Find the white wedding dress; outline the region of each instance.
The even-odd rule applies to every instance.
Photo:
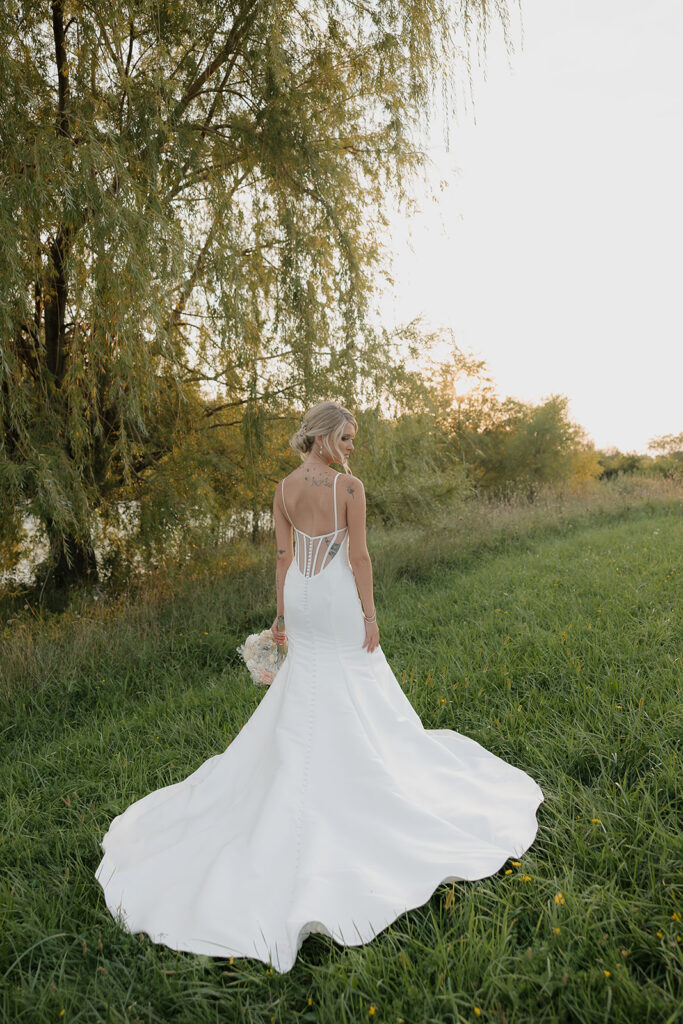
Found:
[[[151,792],[114,819],[102,843],[104,854],[96,873],[110,911],[129,932],[146,932],[154,941],[175,949],[213,956],[254,957],[285,973],[292,968],[303,940],[310,932],[321,932],[343,945],[366,944],[404,912],[424,904],[442,882],[479,879],[497,872],[509,857],[519,857],[532,843],[537,832],[536,811],[544,796],[536,781],[453,729],[425,729],[378,646],[372,654],[362,648],[365,632],[361,605],[349,560],[347,528],[338,529],[336,475],[334,481],[335,531],[313,538],[295,528],[296,554],[283,584],[288,655],[256,710],[227,748],[206,761],[182,782]]]

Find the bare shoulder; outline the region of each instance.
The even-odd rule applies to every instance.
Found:
[[[292,475],[291,473],[284,477],[279,479],[275,485],[274,494],[274,501],[281,503],[281,497],[284,483],[289,481],[289,480]]]
[[[343,486],[345,491],[349,496],[350,500],[355,501],[363,497],[364,495],[364,485],[360,479],[350,474],[344,474]]]
[[[283,484],[288,484],[292,481],[295,481],[302,476],[302,467],[296,467],[295,469],[278,480],[276,487],[276,491],[280,491]]]

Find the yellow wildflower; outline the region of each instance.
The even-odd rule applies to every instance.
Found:
[[[376,1008],[375,1008],[374,1004],[370,1006],[369,1011],[369,1015],[372,1016],[376,1013],[375,1012]]]
[[[511,868],[505,870],[505,875],[508,875],[512,873],[512,869]]]
[[[310,1006],[312,1006],[313,1001],[311,997],[309,997],[307,1001],[307,1005]]]
[[[525,882],[531,881],[531,877],[532,876],[524,874],[526,875],[522,875],[522,880]]]
[[[661,931],[657,931],[655,935],[659,938],[663,938],[663,934]]]
[[[521,866],[521,862],[517,861],[511,861],[512,866],[515,867]]]
[[[481,1010],[478,1006],[474,1006],[474,1012],[477,1017],[481,1016]]]
[[[676,911],[671,914],[673,920],[677,922],[681,922],[681,914]]]
[[[603,973],[607,979],[608,978],[611,977],[611,973],[609,970],[603,969]]]
[[[591,822],[593,823],[597,823],[602,824],[601,821],[601,819],[597,818],[591,818]]]
[[[233,965],[234,963],[234,958],[235,957],[231,956],[229,962],[230,965]]]

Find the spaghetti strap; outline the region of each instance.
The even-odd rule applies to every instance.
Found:
[[[334,532],[336,536],[338,529],[338,519],[337,508],[336,493],[337,481],[340,474],[337,473],[335,476],[333,488],[334,519]]]
[[[293,524],[290,517],[286,506],[284,490],[284,477],[281,481],[281,492],[284,510],[288,520],[293,527]]]

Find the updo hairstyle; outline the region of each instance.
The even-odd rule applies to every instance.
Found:
[[[299,428],[290,440],[290,446],[301,454],[302,458],[310,452],[313,447],[316,436],[323,436],[325,447],[336,463],[341,464],[345,472],[350,473],[350,467],[343,461],[338,445],[344,431],[349,423],[358,429],[357,422],[352,413],[334,401],[325,401],[311,408],[305,415]]]

